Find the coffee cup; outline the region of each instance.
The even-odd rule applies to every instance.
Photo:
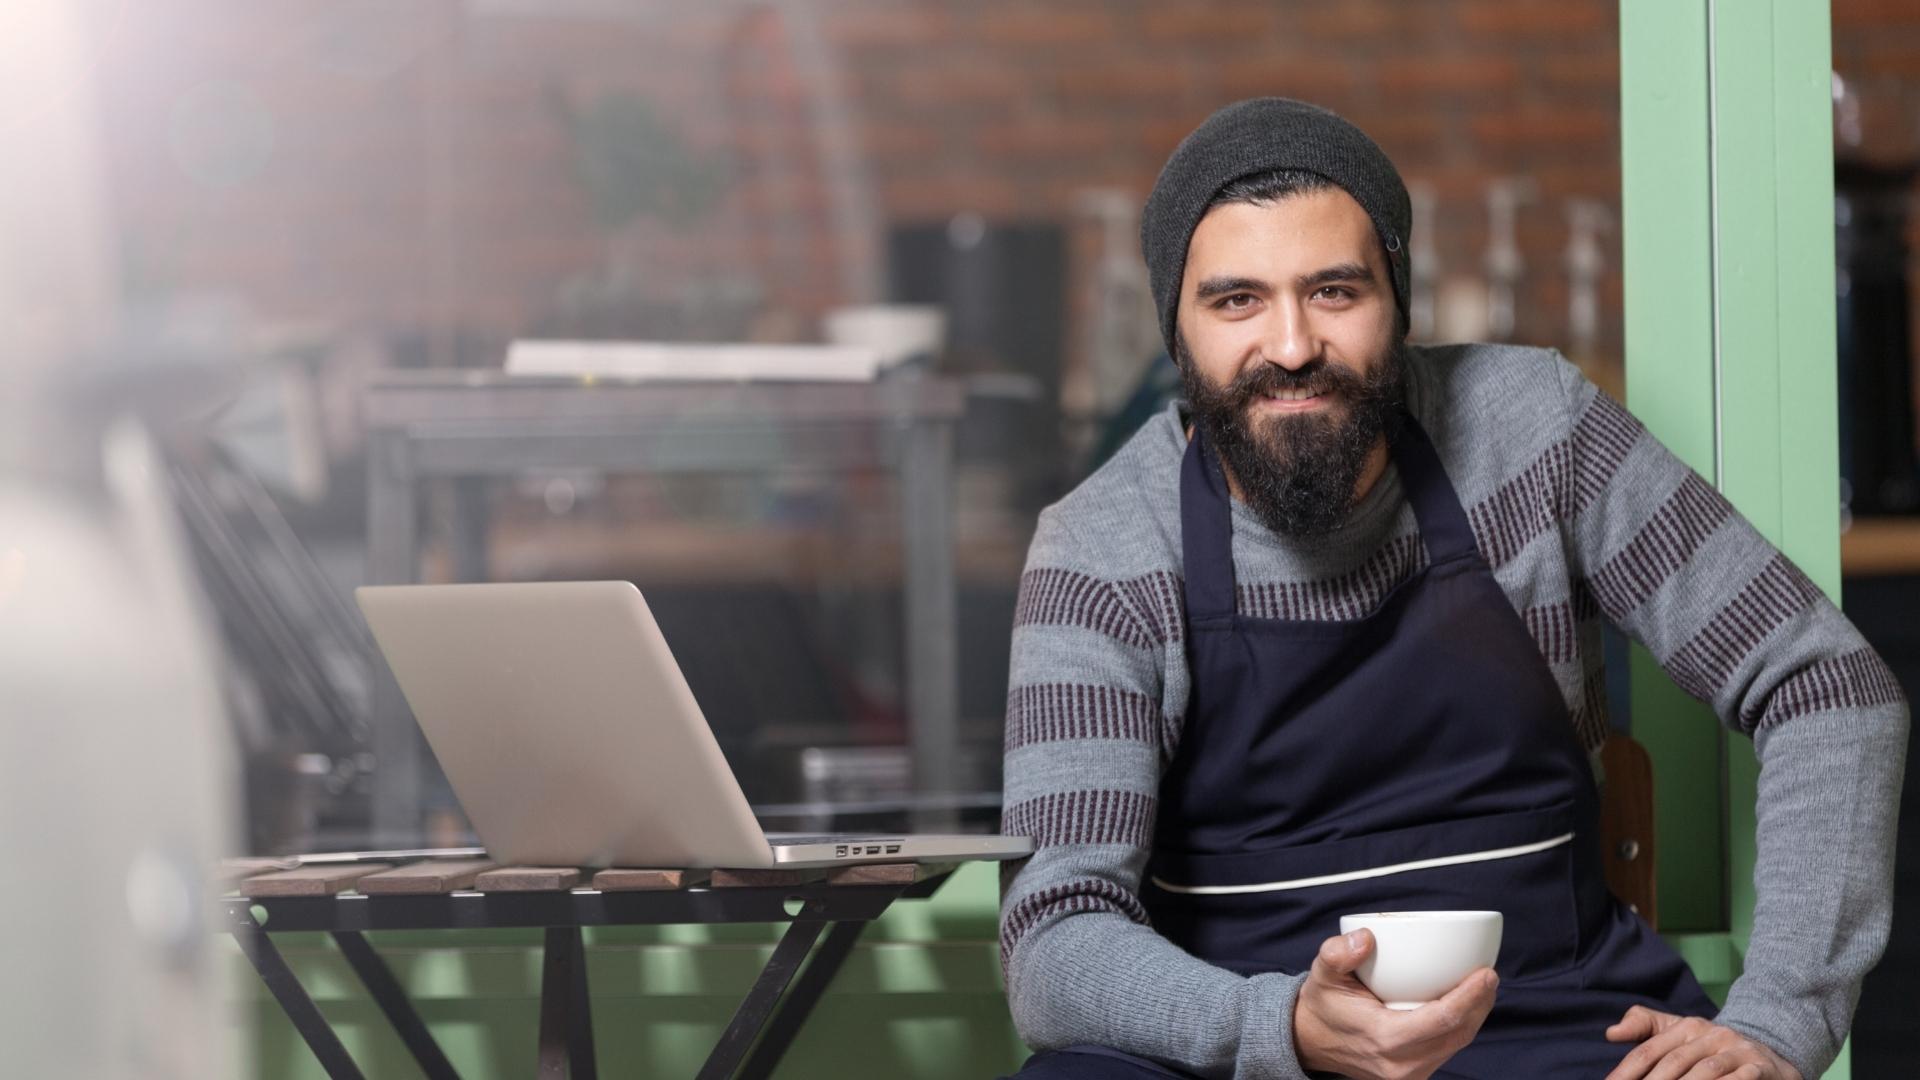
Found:
[[[1499,911],[1445,910],[1363,913],[1341,916],[1340,929],[1343,934],[1364,928],[1372,932],[1376,946],[1355,972],[1360,981],[1390,1009],[1410,1010],[1443,996],[1476,968],[1493,966],[1497,958],[1504,922]]]

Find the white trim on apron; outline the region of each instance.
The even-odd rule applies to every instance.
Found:
[[[1186,886],[1170,884],[1157,876],[1151,878],[1152,884],[1170,893],[1201,895],[1229,895],[1281,891],[1347,882],[1391,875],[1409,871],[1503,859],[1541,852],[1571,842],[1575,834],[1569,832],[1547,840],[1498,849],[1418,860],[1367,869],[1290,880],[1253,884],[1210,886]]]

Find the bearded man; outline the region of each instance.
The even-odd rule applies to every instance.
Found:
[[[1020,1077],[1668,1077],[1815,1078],[1835,1059],[1865,975],[1885,948],[1890,916],[1893,824],[1906,744],[1907,707],[1889,670],[1807,578],[1628,414],[1551,350],[1496,345],[1407,346],[1409,198],[1392,163],[1366,135],[1324,109],[1284,99],[1257,99],[1222,109],[1175,150],[1146,204],[1142,237],[1163,333],[1187,394],[1039,521],[1017,607],[1006,739],[1006,832],[1033,836],[1037,852],[1005,879],[1001,941],[1013,1018],[1035,1054]],[[1605,736],[1601,620],[1644,643],[1677,681],[1755,743],[1761,762],[1755,925],[1744,971],[1717,1008],[1672,949],[1605,889],[1591,756]],[[1355,979],[1372,935],[1336,933],[1343,912],[1498,909],[1506,925],[1498,961],[1420,1009],[1389,1011]]]

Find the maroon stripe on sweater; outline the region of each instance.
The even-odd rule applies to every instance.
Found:
[[[1094,878],[1081,878],[1035,891],[1014,904],[1003,917],[1000,938],[1003,967],[1007,965],[1022,938],[1042,920],[1052,915],[1094,912],[1111,912],[1119,914],[1140,925],[1148,925],[1149,919],[1144,907],[1133,893],[1112,882]]]
[[[1004,747],[1008,751],[1030,744],[1071,739],[1129,740],[1157,746],[1161,739],[1158,704],[1144,695],[1111,687],[1077,684],[1050,683],[1015,687],[1009,694]]]
[[[1634,611],[1696,553],[1704,542],[1733,514],[1729,502],[1697,475],[1690,473],[1625,547],[1611,558],[1593,576],[1589,584],[1608,616],[1618,622]]]
[[[1015,613],[1015,627],[1034,624],[1074,626],[1099,632],[1130,646],[1147,647],[1154,643],[1151,634],[1132,615],[1112,583],[1084,574],[1064,569],[1042,568],[1027,571],[1022,577]]]
[[[1468,515],[1483,557],[1495,569],[1511,561],[1536,537],[1549,530],[1565,514],[1572,453],[1568,443],[1562,441],[1547,448],[1531,465],[1501,486],[1495,493],[1472,508]]]
[[[1821,592],[1784,555],[1776,554],[1763,569],[1684,646],[1662,665],[1681,688],[1702,701],[1714,702],[1736,669],[1758,644],[1791,618],[1814,604]]]
[[[1144,848],[1150,843],[1156,805],[1153,796],[1117,790],[1079,790],[1046,795],[1009,806],[1003,812],[1003,833],[1031,837],[1036,848],[1080,844],[1126,844]]]
[[[1148,633],[1159,645],[1184,639],[1184,585],[1182,577],[1166,571],[1156,571],[1117,583],[1116,590],[1130,602],[1138,618],[1145,620]]]
[[[1805,667],[1782,682],[1762,702],[1742,710],[1740,728],[1750,733],[1801,716],[1841,709],[1854,709],[1900,703],[1904,696],[1894,673],[1871,648],[1864,648]]]
[[[1634,446],[1645,433],[1645,427],[1624,408],[1604,392],[1599,392],[1588,406],[1573,429],[1573,496],[1572,513],[1578,515],[1598,499]]]
[[[1572,603],[1565,601],[1558,603],[1531,607],[1522,613],[1523,621],[1548,664],[1562,664],[1571,662],[1579,656],[1578,628]]]
[[[1417,535],[1393,538],[1380,546],[1361,566],[1344,574],[1322,580],[1258,583],[1239,586],[1235,605],[1241,614],[1258,618],[1323,621],[1358,619],[1372,612],[1393,588],[1426,565],[1426,552]]]

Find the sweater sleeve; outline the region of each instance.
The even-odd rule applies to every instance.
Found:
[[[1153,834],[1159,781],[1175,727],[1161,708],[1166,631],[1126,596],[1140,584],[1107,578],[1095,551],[1079,543],[1055,510],[1042,515],[1021,583],[1015,618],[1005,742],[1005,833],[1032,836],[1036,853],[1003,873],[1001,948],[1013,1018],[1023,1040],[1037,1051],[1094,1043],[1210,1077],[1302,1079],[1290,1030],[1299,977],[1264,975],[1247,978],[1207,964],[1175,946],[1152,928],[1137,893]]]
[[[1884,951],[1890,927],[1894,830],[1907,741],[1908,710],[1893,674],[1833,604],[1714,489],[1649,434],[1638,420],[1560,360],[1572,451],[1565,523],[1577,570],[1608,619],[1650,650],[1681,689],[1712,707],[1724,725],[1753,738],[1761,766],[1758,788],[1754,927],[1742,974],[1732,986],[1718,1022],[1771,1046],[1811,1080],[1832,1064],[1848,1031],[1863,979]]]

